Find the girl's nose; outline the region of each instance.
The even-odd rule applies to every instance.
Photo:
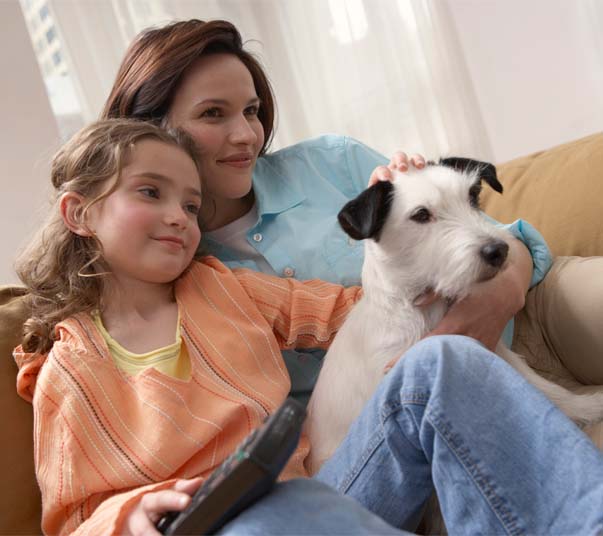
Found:
[[[169,207],[169,208],[166,212],[165,220],[168,225],[176,227],[180,229],[184,229],[188,224],[188,216],[183,207],[179,205]]]

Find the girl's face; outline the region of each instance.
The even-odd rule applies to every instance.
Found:
[[[200,233],[197,218],[201,203],[200,180],[196,166],[188,155],[180,148],[152,139],[141,139],[132,149],[122,170],[117,187],[109,196],[89,208],[87,215],[87,226],[102,244],[103,256],[115,278],[122,283],[133,281],[152,283],[168,283],[174,281],[187,267],[191,261],[200,240]]]
[[[260,104],[250,72],[238,58],[232,54],[220,53],[201,57],[189,68],[174,95],[168,118],[170,125],[184,129],[194,138],[201,154],[201,164],[205,195],[202,215],[210,230],[219,227],[243,215],[250,208],[248,195],[252,188],[252,175],[256,160],[264,142],[264,129],[257,115]]]

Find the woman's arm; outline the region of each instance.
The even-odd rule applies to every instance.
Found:
[[[492,350],[496,347],[506,325],[517,312],[523,307],[532,276],[533,262],[529,251],[525,245],[517,239],[513,238],[509,243],[509,262],[506,268],[491,280],[475,284],[469,296],[455,303],[437,326],[427,335],[450,334],[456,334],[465,335],[476,339]]]
[[[526,294],[530,287],[540,281],[551,264],[550,253],[543,238],[530,226],[519,220],[509,227],[515,227],[511,232],[529,244],[532,252],[517,238],[510,238],[509,260],[507,267],[494,278],[488,281],[475,284],[470,295],[454,304],[438,325],[429,335],[446,334],[459,334],[469,336],[483,343],[488,348],[493,350],[500,339],[507,324],[524,305]],[[391,170],[408,171],[410,164],[419,170],[425,166],[424,157],[416,154],[409,157],[401,150],[392,155],[389,165],[376,167],[370,178],[369,187],[380,180],[392,180]],[[420,302],[426,305],[437,297],[428,293]]]

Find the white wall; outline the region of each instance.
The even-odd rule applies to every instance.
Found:
[[[29,38],[20,7],[16,0],[0,0],[0,71],[2,75],[2,91],[0,101],[0,115],[2,122],[0,133],[0,154],[2,195],[0,195],[0,284],[13,283],[18,280],[12,268],[16,250],[22,245],[38,224],[47,198],[49,179],[49,158],[59,146],[59,135]]]
[[[600,35],[603,18],[603,0],[448,0],[496,160],[501,162],[603,130],[603,42]]]

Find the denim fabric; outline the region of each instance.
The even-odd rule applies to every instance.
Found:
[[[364,508],[356,501],[315,480],[307,479],[298,479],[278,484],[267,497],[245,511],[218,533],[229,536],[279,536],[288,535],[303,536],[338,535],[346,536],[365,535],[402,535],[408,533],[390,526],[377,516]]]
[[[471,338],[459,336],[430,337],[411,348],[386,377],[338,450],[316,476],[319,480],[356,499],[391,525],[409,530],[415,529],[425,502],[435,487],[450,534],[595,534],[603,531],[603,456],[582,431],[508,365]]]
[[[534,389],[507,364],[472,339],[460,336],[430,337],[410,349],[388,374],[336,453],[323,467],[315,479],[329,486],[320,486],[310,480],[299,480],[277,485],[272,492],[225,527],[222,534],[403,534],[394,527],[414,531],[425,503],[435,487],[450,534],[511,534],[582,535],[603,533],[603,457],[586,436],[539,392]]]

